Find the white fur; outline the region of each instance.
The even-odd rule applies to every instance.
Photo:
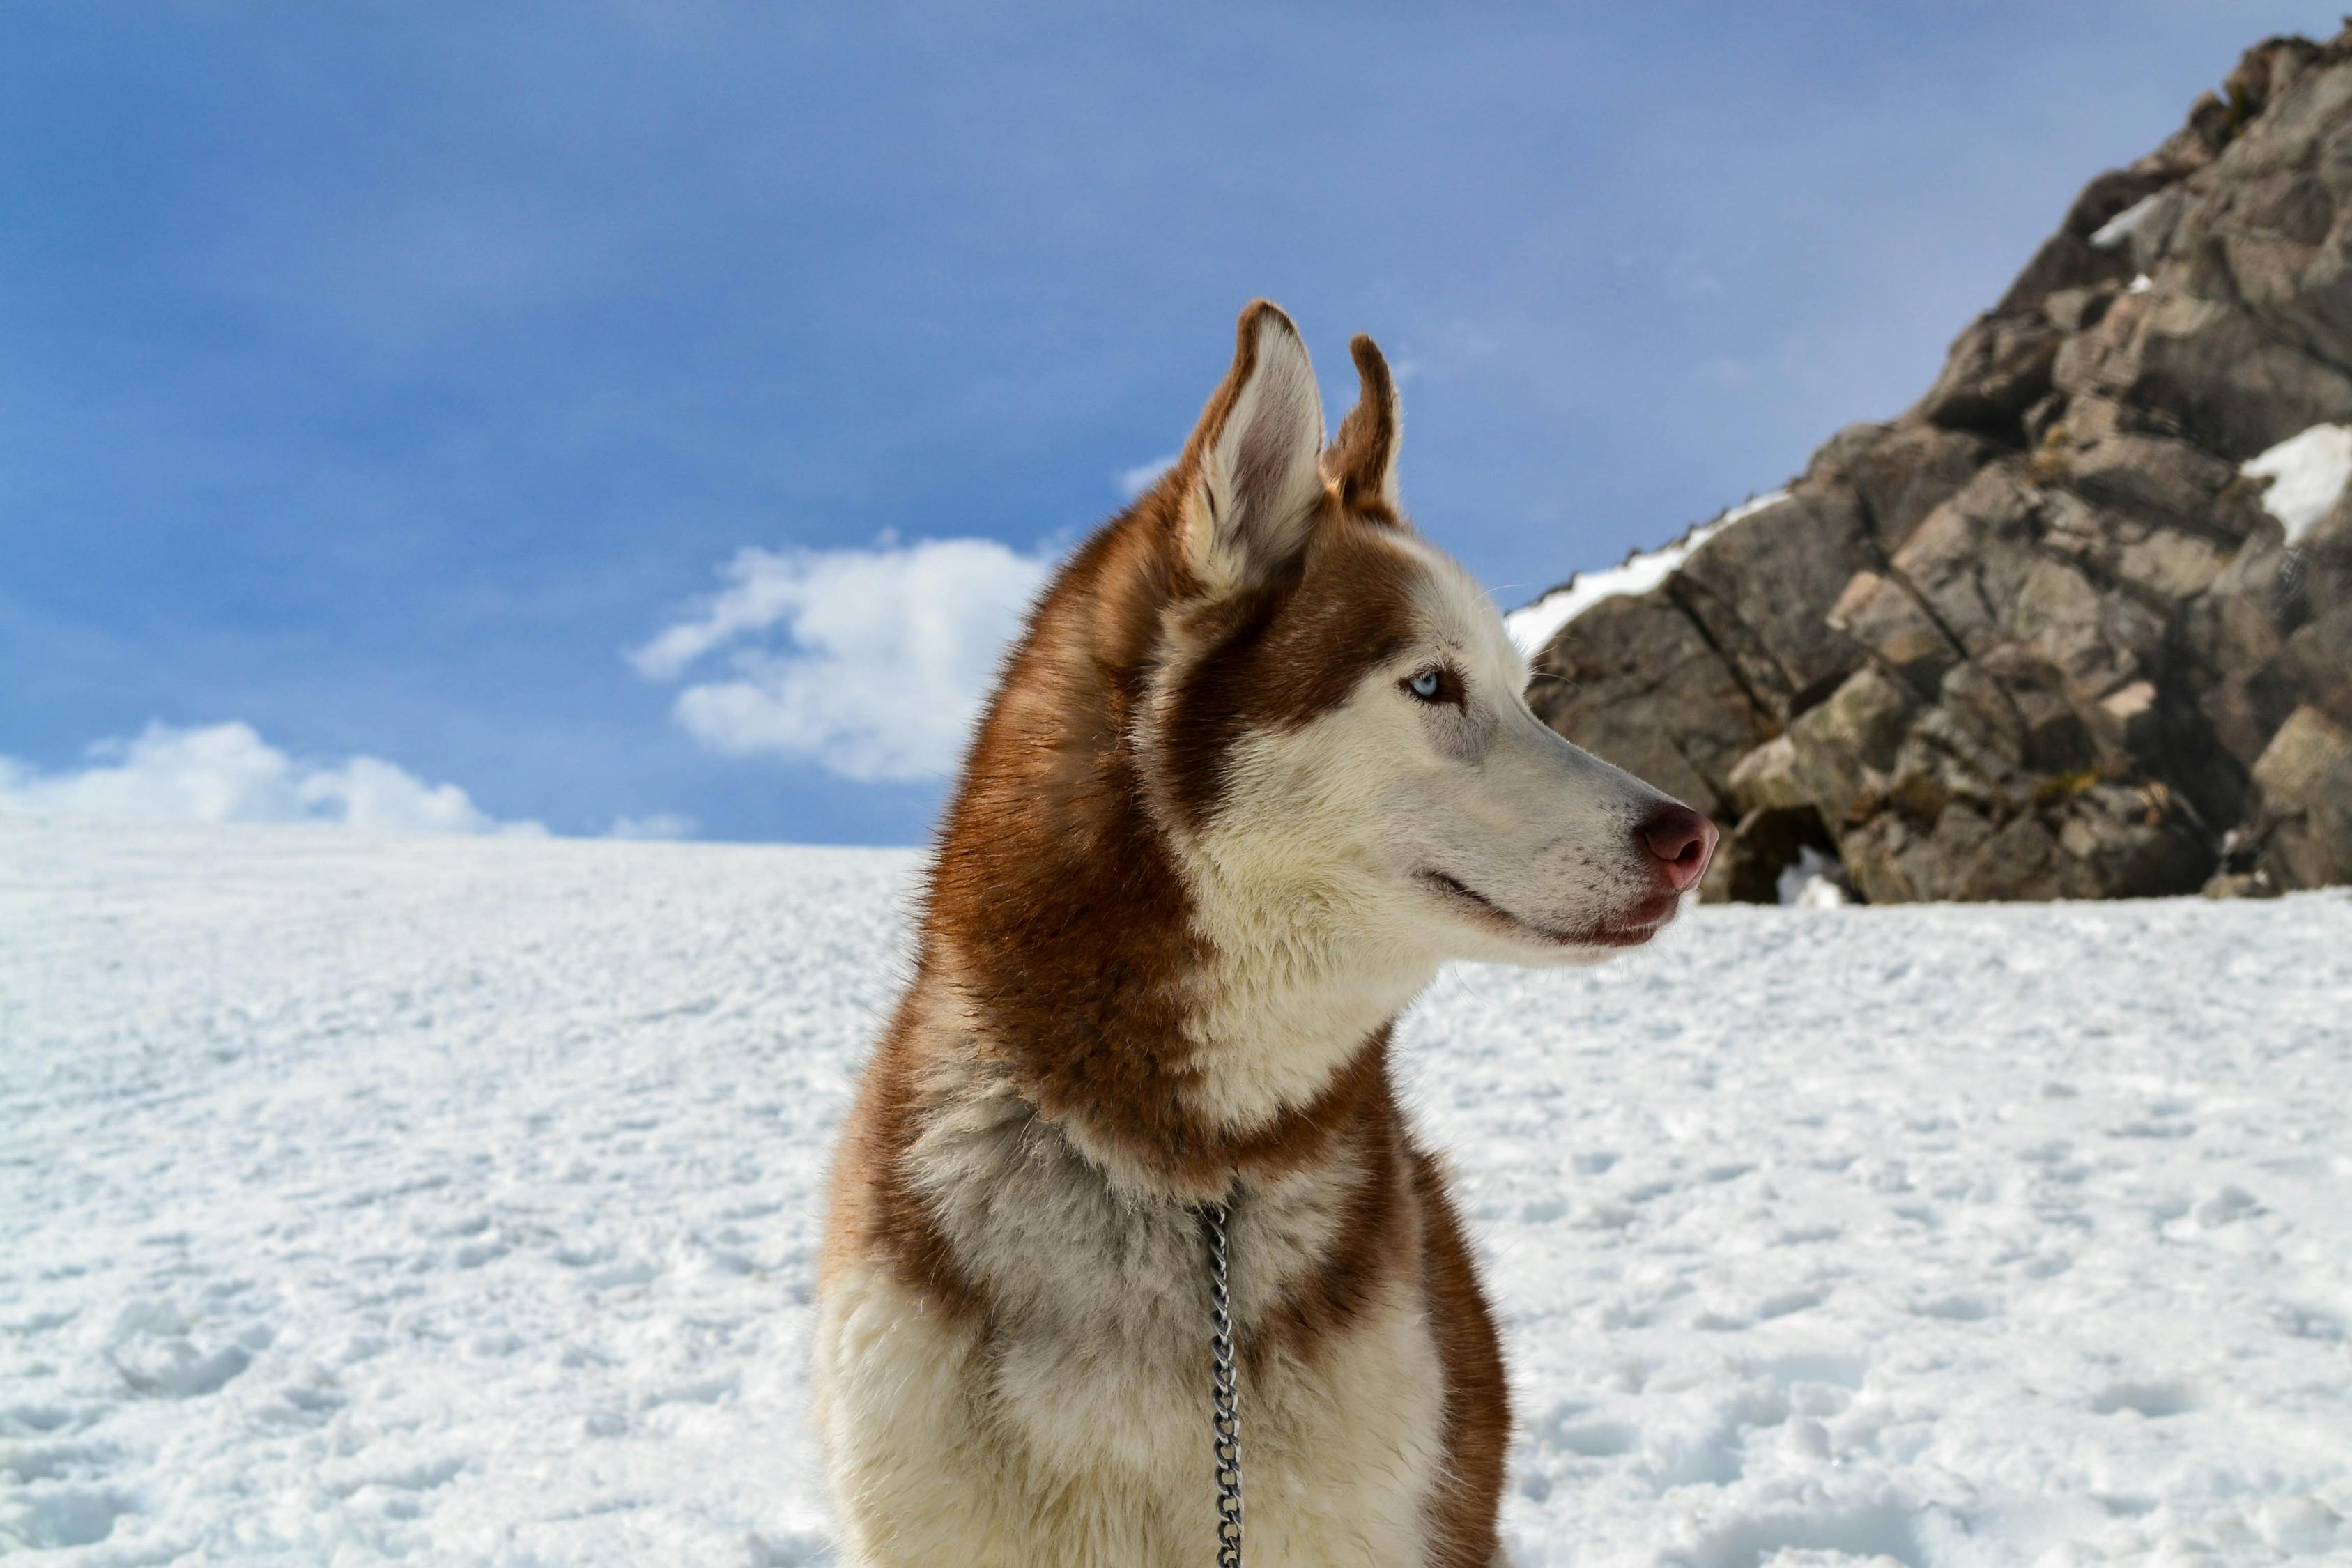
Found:
[[[1053,1368],[1050,1386],[1035,1385],[1036,1368],[1000,1373],[974,1330],[927,1317],[922,1301],[875,1270],[850,1269],[828,1289],[816,1350],[833,1368],[824,1423],[845,1562],[859,1568],[1197,1568],[1214,1558],[1214,1518],[1199,1323],[1188,1324],[1183,1368],[1098,1363]],[[1244,1405],[1248,1560],[1289,1568],[1419,1568],[1423,1553],[1417,1504],[1437,1468],[1439,1371],[1419,1304],[1400,1298],[1312,1366],[1276,1361],[1252,1383]],[[1098,1414],[1115,1405],[1120,1428],[1158,1421],[1161,1435],[1150,1452],[1097,1445]]]
[[[1445,960],[1464,959],[1532,964],[1597,963],[1614,951],[1500,930],[1428,886],[1416,873],[1433,867],[1476,889],[1508,911],[1556,931],[1607,921],[1656,886],[1634,827],[1666,797],[1560,739],[1524,702],[1525,667],[1491,602],[1448,557],[1402,534],[1386,542],[1421,568],[1420,634],[1412,646],[1364,678],[1349,700],[1297,732],[1253,734],[1232,763],[1227,797],[1206,836],[1186,842],[1201,921],[1218,952],[1192,1030],[1213,1066],[1196,1104],[1237,1129],[1255,1126],[1310,1100],[1370,1029],[1402,1010]],[[1400,689],[1405,677],[1438,660],[1461,671],[1470,698],[1463,713],[1421,704]]]
[[[1077,1124],[1047,1122],[1014,1089],[962,1003],[951,952],[934,954],[911,1051],[930,1068],[907,1175],[991,1311],[988,1326],[950,1318],[870,1258],[837,1259],[821,1298],[816,1348],[820,1405],[847,1563],[861,1568],[1197,1568],[1213,1558],[1204,1268],[1193,1201]],[[1339,1067],[1451,957],[1535,963],[1594,962],[1610,950],[1557,938],[1654,904],[1657,881],[1634,829],[1665,798],[1553,735],[1521,700],[1527,671],[1491,603],[1449,558],[1402,531],[1383,536],[1418,579],[1411,644],[1362,679],[1346,701],[1295,731],[1249,735],[1229,761],[1227,792],[1205,831],[1190,832],[1154,778],[1154,810],[1179,855],[1210,961],[1187,1016],[1202,1072],[1193,1107],[1229,1129],[1248,1130],[1315,1099]],[[1406,1276],[1307,1361],[1270,1354],[1243,1389],[1248,1560],[1263,1568],[1406,1568],[1424,1560],[1423,1507],[1444,1478],[1443,1376],[1420,1279]],[[1259,315],[1253,373],[1202,448],[1199,479],[1185,504],[1186,551],[1212,593],[1237,592],[1302,548],[1322,500],[1320,408],[1311,366],[1286,318]],[[1234,1309],[1244,1342],[1323,1257],[1359,1167],[1345,1153],[1287,1177],[1250,1182],[1235,1209]],[[1150,775],[1150,717],[1202,656],[1171,626],[1135,740]],[[1461,709],[1416,701],[1400,682],[1441,663],[1464,683]],[[1475,890],[1509,918],[1431,884],[1433,869]]]
[[[1195,574],[1216,593],[1230,592],[1262,575],[1301,548],[1323,487],[1318,463],[1323,435],[1323,415],[1311,361],[1293,324],[1277,310],[1265,310],[1257,320],[1253,367],[1222,424],[1203,447],[1199,479],[1187,500],[1186,538]]]
[[[961,1261],[987,1289],[996,1311],[985,1346],[976,1327],[950,1322],[878,1269],[853,1264],[831,1280],[821,1303],[816,1354],[826,1395],[822,1415],[847,1563],[865,1565],[1056,1563],[1080,1568],[1193,1568],[1213,1556],[1213,1490],[1208,1484],[1206,1287],[1194,1210],[1124,1188],[977,1062],[926,1087],[954,1110],[934,1120],[918,1141],[912,1165]],[[1401,1279],[1352,1332],[1320,1348],[1313,1363],[1272,1356],[1250,1377],[1244,1396],[1249,1559],[1267,1564],[1418,1564],[1422,1558],[1420,1505],[1438,1473],[1442,1376],[1419,1293]],[[1343,1163],[1254,1187],[1234,1218],[1234,1311],[1245,1337],[1324,1249],[1341,1195],[1360,1173]]]

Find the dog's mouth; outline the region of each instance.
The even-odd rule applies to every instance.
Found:
[[[1517,916],[1450,875],[1426,868],[1418,873],[1419,879],[1461,910],[1475,916],[1483,924],[1556,946],[1630,947],[1644,944],[1675,918],[1679,901],[1670,894],[1645,901],[1631,911],[1633,918],[1620,921],[1599,921],[1567,929],[1549,926]]]

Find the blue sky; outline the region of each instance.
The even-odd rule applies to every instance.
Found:
[[[0,14],[0,794],[68,802],[86,785],[185,814],[366,816],[352,758],[378,759],[441,803],[439,824],[679,831],[722,838],[916,842],[938,808],[954,718],[998,625],[1052,555],[1119,504],[1118,476],[1178,447],[1229,353],[1234,313],[1262,292],[1300,320],[1334,400],[1348,390],[1346,336],[1370,330],[1405,372],[1407,504],[1507,605],[1783,480],[1840,424],[1898,412],[2095,172],[2145,152],[2263,34],[2336,31],[2338,4],[2081,4],[1171,7],[15,4]],[[245,795],[202,779],[143,795],[141,768],[243,768]]]

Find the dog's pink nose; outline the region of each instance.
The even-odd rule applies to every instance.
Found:
[[[1682,805],[1668,804],[1659,807],[1635,830],[1671,887],[1678,892],[1690,889],[1702,879],[1721,833],[1708,818]]]

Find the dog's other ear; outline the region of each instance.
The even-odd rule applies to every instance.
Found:
[[[1398,509],[1397,465],[1402,432],[1401,405],[1392,376],[1381,353],[1370,336],[1359,333],[1350,342],[1350,353],[1360,375],[1360,402],[1345,417],[1323,463],[1325,475],[1339,489],[1343,504],[1354,510],[1375,502],[1392,511]]]
[[[1184,454],[1193,481],[1184,505],[1183,547],[1192,572],[1214,592],[1230,592],[1266,581],[1303,552],[1325,491],[1318,465],[1324,433],[1319,395],[1307,351],[1289,318],[1277,306],[1260,299],[1244,309],[1238,322],[1235,357],[1227,376],[1208,405]]]

